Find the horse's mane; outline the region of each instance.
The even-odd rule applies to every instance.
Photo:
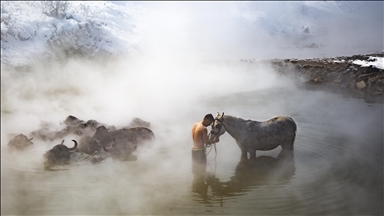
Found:
[[[246,119],[239,117],[228,115],[224,115],[224,118],[226,116],[236,119],[240,120],[244,122],[258,122],[256,120],[248,119]]]

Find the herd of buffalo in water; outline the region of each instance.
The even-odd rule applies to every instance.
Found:
[[[133,161],[137,159],[132,153],[136,150],[138,145],[146,145],[156,138],[150,128],[150,123],[139,118],[134,118],[128,126],[119,128],[107,125],[94,120],[83,121],[74,116],[69,115],[62,124],[65,124],[65,128],[59,131],[52,131],[49,124],[43,124],[41,128],[30,133],[29,138],[23,134],[19,134],[15,136],[9,141],[8,146],[10,151],[22,151],[30,148],[33,144],[32,139],[39,139],[43,141],[53,142],[58,139],[63,139],[60,144],[55,145],[52,149],[48,150],[43,156],[45,169],[50,169],[55,166],[60,165],[67,165],[74,161],[87,160],[93,163],[98,163],[109,157],[116,160],[125,161]],[[66,146],[64,138],[69,135],[75,135],[80,140],[72,140],[75,146],[71,147]]]

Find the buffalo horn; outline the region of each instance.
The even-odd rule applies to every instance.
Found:
[[[76,149],[78,144],[76,140],[72,140],[74,143],[75,144],[74,147],[67,149],[70,151],[72,151]]]

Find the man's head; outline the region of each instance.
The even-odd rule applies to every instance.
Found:
[[[214,120],[214,118],[212,114],[206,114],[204,118],[203,119],[203,125],[206,127],[212,124]]]

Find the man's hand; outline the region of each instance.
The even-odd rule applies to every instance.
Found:
[[[219,141],[219,137],[215,137],[212,141],[214,143],[220,142]]]

